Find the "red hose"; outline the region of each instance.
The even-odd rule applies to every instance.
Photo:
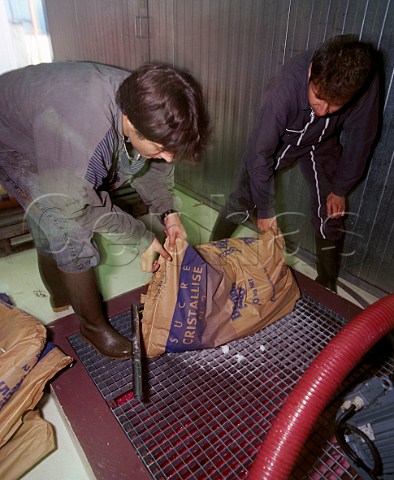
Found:
[[[285,480],[289,478],[300,451],[308,438],[317,419],[341,383],[362,358],[372,347],[376,343],[394,328],[394,293],[379,300],[368,307],[349,322],[329,343],[319,354],[292,391],[266,435],[249,473],[248,480],[260,479]]]

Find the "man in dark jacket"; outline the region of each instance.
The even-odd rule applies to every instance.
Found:
[[[343,233],[343,219],[346,208],[345,197],[362,175],[377,133],[378,117],[378,78],[374,63],[373,51],[368,45],[351,37],[334,37],[314,53],[306,52],[288,62],[268,93],[258,116],[255,128],[247,146],[237,186],[219,216],[212,233],[211,240],[217,240],[231,235],[239,222],[255,210],[258,228],[262,233],[277,225],[274,206],[274,174],[297,160],[310,189],[312,216],[312,223],[315,229],[318,282],[335,291]],[[342,133],[346,136],[346,143],[342,147],[340,140]]]
[[[131,73],[117,68],[90,62],[60,62],[31,66],[3,74],[0,78],[0,181],[24,208],[37,251],[40,274],[49,292],[53,309],[57,312],[71,305],[81,321],[80,334],[103,355],[115,359],[131,358],[131,343],[110,326],[103,313],[94,275],[94,267],[100,262],[100,255],[93,238],[94,233],[108,235],[113,243],[130,246],[141,254],[142,270],[153,271],[157,268],[156,254],[170,260],[171,256],[143,223],[112,204],[109,191],[129,181],[162,223],[171,248],[177,238],[185,235],[172,191],[174,183],[174,160],[198,159],[207,141],[208,118],[200,87],[190,74],[164,65],[145,65]]]

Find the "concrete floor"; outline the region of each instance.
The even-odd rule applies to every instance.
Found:
[[[53,478],[57,480],[86,480],[95,478],[61,408],[49,392],[44,394],[39,406],[43,417],[55,427],[58,448],[23,477],[24,480],[39,480]],[[69,314],[71,310],[56,314],[51,309],[48,300],[48,295],[39,275],[36,262],[36,254],[34,248],[0,259],[0,292],[6,292],[17,307],[26,311],[45,324]],[[132,290],[149,282],[150,274],[141,272],[139,260],[132,251],[112,249],[103,239],[102,246],[106,251],[106,260],[97,269],[98,282],[104,299],[108,300],[127,291]],[[187,231],[190,243],[197,244],[207,242],[216,217],[216,212],[207,206],[180,192],[176,192],[182,203],[183,221]],[[309,266],[296,257],[290,256],[287,261],[293,268],[312,278],[316,276],[315,269]],[[343,282],[348,288],[353,290],[368,303],[372,303],[378,299],[344,281]],[[350,294],[340,288],[338,294],[361,306]],[[254,233],[244,227],[237,230],[236,236],[247,236]]]

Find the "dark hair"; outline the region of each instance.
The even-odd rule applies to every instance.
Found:
[[[309,81],[317,86],[319,97],[337,104],[342,105],[350,101],[355,94],[357,94],[366,82],[372,68],[373,62],[372,50],[370,46],[358,40],[355,36],[349,35],[335,37],[324,44],[316,51],[312,59],[311,73]]]
[[[133,72],[119,87],[116,98],[117,104],[139,133],[148,140],[162,145],[165,151],[174,153],[174,159],[188,159],[192,161],[198,161],[203,149],[207,147],[209,139],[209,117],[205,104],[201,88],[193,77],[189,73],[161,64],[145,64]]]

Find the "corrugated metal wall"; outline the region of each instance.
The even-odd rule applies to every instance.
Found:
[[[394,90],[392,86],[394,57],[392,28],[394,16],[394,5],[390,0],[298,0],[148,0],[144,1],[128,0],[47,0],[49,30],[52,38],[55,59],[89,59],[131,68],[145,60],[168,62],[189,70],[200,80],[208,100],[214,128],[214,139],[212,147],[201,166],[178,166],[177,185],[197,198],[214,205],[220,205],[231,189],[239,168],[239,162],[261,101],[262,86],[285,61],[299,52],[316,46],[333,35],[351,33],[359,35],[361,39],[371,42],[381,51],[384,58],[384,114],[381,135],[369,169],[363,181],[350,196],[350,212],[346,227],[353,233],[347,237],[343,266],[344,274],[362,283],[367,288],[377,294],[394,290],[393,177],[393,116]],[[302,251],[313,253],[313,233],[309,223],[309,210],[305,184],[296,166],[280,175],[277,181],[277,202],[281,211],[297,213],[284,216],[283,228],[288,232],[299,229],[291,238],[299,243]],[[149,16],[149,38],[135,38],[136,17],[144,17]],[[143,19],[137,21],[137,33],[143,37],[148,36],[148,28]]]
[[[48,26],[54,54],[54,60],[89,60],[130,69],[136,68],[140,64],[149,60],[149,34],[147,18],[147,0],[45,0]]]

